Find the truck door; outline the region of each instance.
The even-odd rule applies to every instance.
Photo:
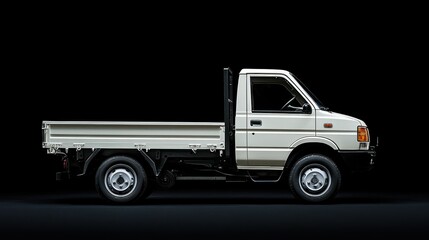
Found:
[[[303,95],[285,75],[273,75],[247,74],[247,81],[247,101],[247,143],[248,169],[263,169],[282,170],[289,155],[292,150],[290,147],[294,142],[301,138],[309,136],[315,136],[315,113],[310,104]]]

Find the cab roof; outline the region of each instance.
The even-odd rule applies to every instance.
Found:
[[[285,70],[275,69],[255,69],[245,68],[240,71],[240,74],[254,74],[258,73],[267,74],[290,74],[290,72]]]

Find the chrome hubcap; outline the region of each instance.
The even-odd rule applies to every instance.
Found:
[[[136,174],[134,170],[130,167],[125,165],[115,165],[110,168],[106,173],[105,178],[105,183],[107,188],[111,194],[118,196],[125,196],[129,194],[134,190],[136,180]]]
[[[327,191],[328,190],[331,183],[331,178],[330,174],[328,170],[322,166],[317,166],[319,167],[309,167],[302,169],[299,175],[301,189],[308,195],[315,196],[320,195]]]

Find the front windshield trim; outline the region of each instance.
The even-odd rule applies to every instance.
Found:
[[[327,108],[317,97],[303,82],[292,73],[289,74],[291,74],[293,78],[295,78],[305,91],[306,91],[321,110],[328,110],[328,106]]]

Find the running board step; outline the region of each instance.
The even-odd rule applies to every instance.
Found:
[[[254,182],[259,183],[274,183],[280,181],[282,177],[283,173],[283,171],[247,171],[248,173],[249,178]]]

